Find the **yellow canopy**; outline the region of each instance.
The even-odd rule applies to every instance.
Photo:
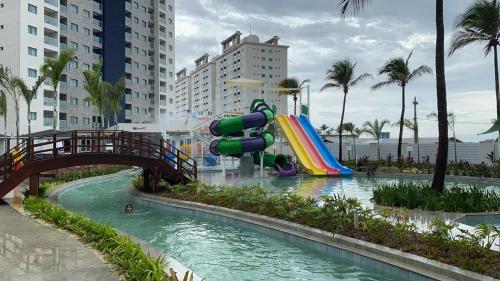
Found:
[[[263,86],[265,83],[265,81],[255,80],[253,80],[245,78],[237,78],[239,79],[228,80],[224,82],[225,86],[227,87],[231,87],[250,88],[257,88]]]
[[[303,89],[304,88],[291,88],[277,87],[273,87],[272,90],[278,92],[282,92],[299,91]]]

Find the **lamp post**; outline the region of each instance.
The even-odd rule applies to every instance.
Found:
[[[311,110],[310,109],[310,83],[312,82],[311,79],[307,79],[303,81],[300,87],[301,89],[303,85],[307,83],[307,104],[308,112],[307,117],[309,120]],[[303,113],[302,110],[302,105],[301,108],[301,113]]]

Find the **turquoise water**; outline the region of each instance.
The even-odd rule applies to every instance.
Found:
[[[238,172],[227,173],[224,178],[221,173],[200,173],[199,177],[202,181],[212,185],[240,186],[262,186],[274,192],[280,192],[284,191],[295,192],[306,197],[316,198],[322,195],[342,195],[349,198],[358,198],[364,206],[372,208],[373,204],[370,200],[373,196],[373,189],[377,187],[380,183],[396,183],[400,181],[410,181],[420,183],[428,182],[432,179],[404,177],[377,177],[370,179],[363,177],[340,178],[330,177],[317,177],[306,175],[300,175],[296,177],[285,178],[281,178],[271,175],[264,177],[240,178]],[[486,190],[494,191],[500,195],[500,181],[496,184],[483,184],[472,181],[453,181],[449,180],[446,185],[454,185],[463,186],[476,185]]]
[[[180,210],[138,200],[128,194],[126,190],[131,180],[130,176],[123,177],[91,183],[65,192],[59,198],[59,203],[66,208],[117,228],[148,242],[162,250],[175,259],[208,280],[316,280],[401,280],[401,278],[379,271],[372,267],[355,265],[352,261],[329,253],[316,244],[275,232],[232,220],[224,220],[214,216]],[[123,214],[123,209],[128,202],[134,204],[134,214],[130,215]]]
[[[488,215],[467,215],[456,220],[458,222],[474,227],[480,224],[490,224],[500,229],[500,214],[490,214]]]

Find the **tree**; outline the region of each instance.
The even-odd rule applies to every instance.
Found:
[[[283,89],[278,90],[279,94],[282,94],[289,95],[293,97],[294,105],[294,115],[297,115],[297,104],[298,96],[301,92],[303,84],[309,81],[306,80],[300,83],[298,79],[296,78],[288,78],[279,82],[278,87]]]
[[[126,82],[125,77],[121,76],[111,88],[111,91],[109,91],[109,95],[107,100],[108,102],[108,106],[111,110],[113,113],[115,124],[115,130],[119,129],[118,128],[118,114],[122,111],[121,102],[122,99],[125,92],[126,84]]]
[[[453,55],[458,50],[466,46],[474,44],[484,44],[484,55],[487,56],[493,51],[496,96],[497,110],[497,118],[500,118],[500,88],[498,64],[498,54],[497,47],[499,46],[500,32],[500,3],[497,3],[497,0],[478,0],[473,4],[462,14],[458,17],[455,26],[457,30],[453,37],[452,44],[449,51],[449,56]]]
[[[71,49],[67,49],[60,53],[57,59],[47,58],[44,63],[41,69],[42,72],[47,74],[48,77],[52,83],[53,91],[54,102],[53,113],[53,131],[55,132],[57,128],[58,112],[57,113],[58,102],[59,98],[57,93],[59,84],[61,80],[63,71],[64,71],[68,63],[73,60],[74,55],[75,51]]]
[[[345,59],[340,61],[335,62],[333,66],[327,71],[327,75],[326,80],[331,81],[323,86],[320,91],[321,92],[327,89],[333,88],[337,88],[342,89],[344,95],[343,100],[342,111],[340,125],[339,127],[342,128],[344,120],[346,103],[347,95],[350,88],[355,86],[372,75],[365,73],[357,77],[356,78],[355,74],[357,63],[352,63],[349,59]],[[339,161],[342,161],[343,157],[342,140],[342,130],[339,130]]]
[[[438,118],[438,123],[439,139],[435,170],[432,182],[432,188],[439,192],[443,192],[444,188],[447,167],[448,149],[447,100],[446,84],[445,65],[445,46],[444,41],[445,37],[444,30],[444,0],[436,0],[435,4],[436,20],[436,40],[435,59],[436,81],[437,108]],[[346,17],[351,12],[355,14],[365,7],[372,0],[340,0],[339,5],[342,17]]]
[[[7,99],[6,95],[3,90],[2,92],[0,89],[0,115],[3,117],[4,121],[4,135],[8,134],[7,133]]]
[[[448,126],[452,133],[452,135],[454,146],[454,158],[456,164],[458,162],[457,149],[457,142],[455,126],[456,122],[456,114],[453,112],[449,112],[448,115]],[[426,117],[429,119],[435,120],[437,121],[438,116],[436,112],[433,112]]]
[[[399,128],[398,150],[397,152],[398,160],[401,164],[402,158],[402,141],[405,115],[406,101],[406,88],[409,83],[415,79],[424,75],[433,72],[429,66],[423,65],[414,70],[410,70],[409,63],[411,56],[412,58],[413,50],[406,60],[401,57],[391,59],[381,67],[378,73],[380,76],[387,75],[387,80],[383,82],[378,83],[370,89],[375,90],[388,86],[396,84],[402,88],[402,106],[400,119],[399,123],[400,129]]]
[[[19,105],[21,93],[18,89],[18,85],[15,81],[15,78],[12,74],[11,70],[7,67],[0,65],[0,85],[9,96],[13,100],[16,119],[15,126],[16,124],[16,143],[19,144]]]
[[[96,111],[97,116],[101,117],[101,122],[104,122],[104,115],[106,111],[106,108],[108,96],[112,88],[111,84],[103,81],[101,77],[102,77],[102,71],[103,63],[101,59],[97,64],[95,64],[91,70],[87,70],[83,72],[83,74],[85,81],[85,89],[89,95],[84,99],[90,102],[94,107]],[[97,126],[97,117],[96,119],[96,128]]]
[[[356,143],[356,139],[360,137],[362,135],[363,131],[362,129],[355,127],[357,126],[350,122],[343,124],[343,131],[347,132],[352,138],[353,142],[353,150],[354,158],[357,165],[357,158]]]
[[[379,161],[381,157],[380,154],[380,139],[383,129],[386,125],[390,125],[390,121],[386,119],[380,121],[376,118],[373,123],[369,121],[368,121],[364,123],[362,132],[367,134],[373,137],[377,140],[377,151],[378,159]]]
[[[319,129],[321,135],[325,136],[327,135],[330,128],[325,124],[323,124]]]
[[[27,105],[27,111],[28,131],[28,135],[30,139],[31,137],[31,104],[36,95],[38,91],[38,90],[44,81],[45,81],[46,77],[45,73],[42,72],[41,74],[35,82],[31,89],[29,88],[24,80],[18,77],[14,78],[14,81],[22,94]]]

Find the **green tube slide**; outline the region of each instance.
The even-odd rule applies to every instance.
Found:
[[[264,152],[263,159],[263,163],[265,167],[269,167],[273,168],[275,164],[277,164],[281,166],[285,166],[286,163],[288,163],[288,159],[286,155],[282,154],[277,154],[277,155],[266,152]],[[254,153],[254,161],[255,165],[260,165],[260,153]]]

